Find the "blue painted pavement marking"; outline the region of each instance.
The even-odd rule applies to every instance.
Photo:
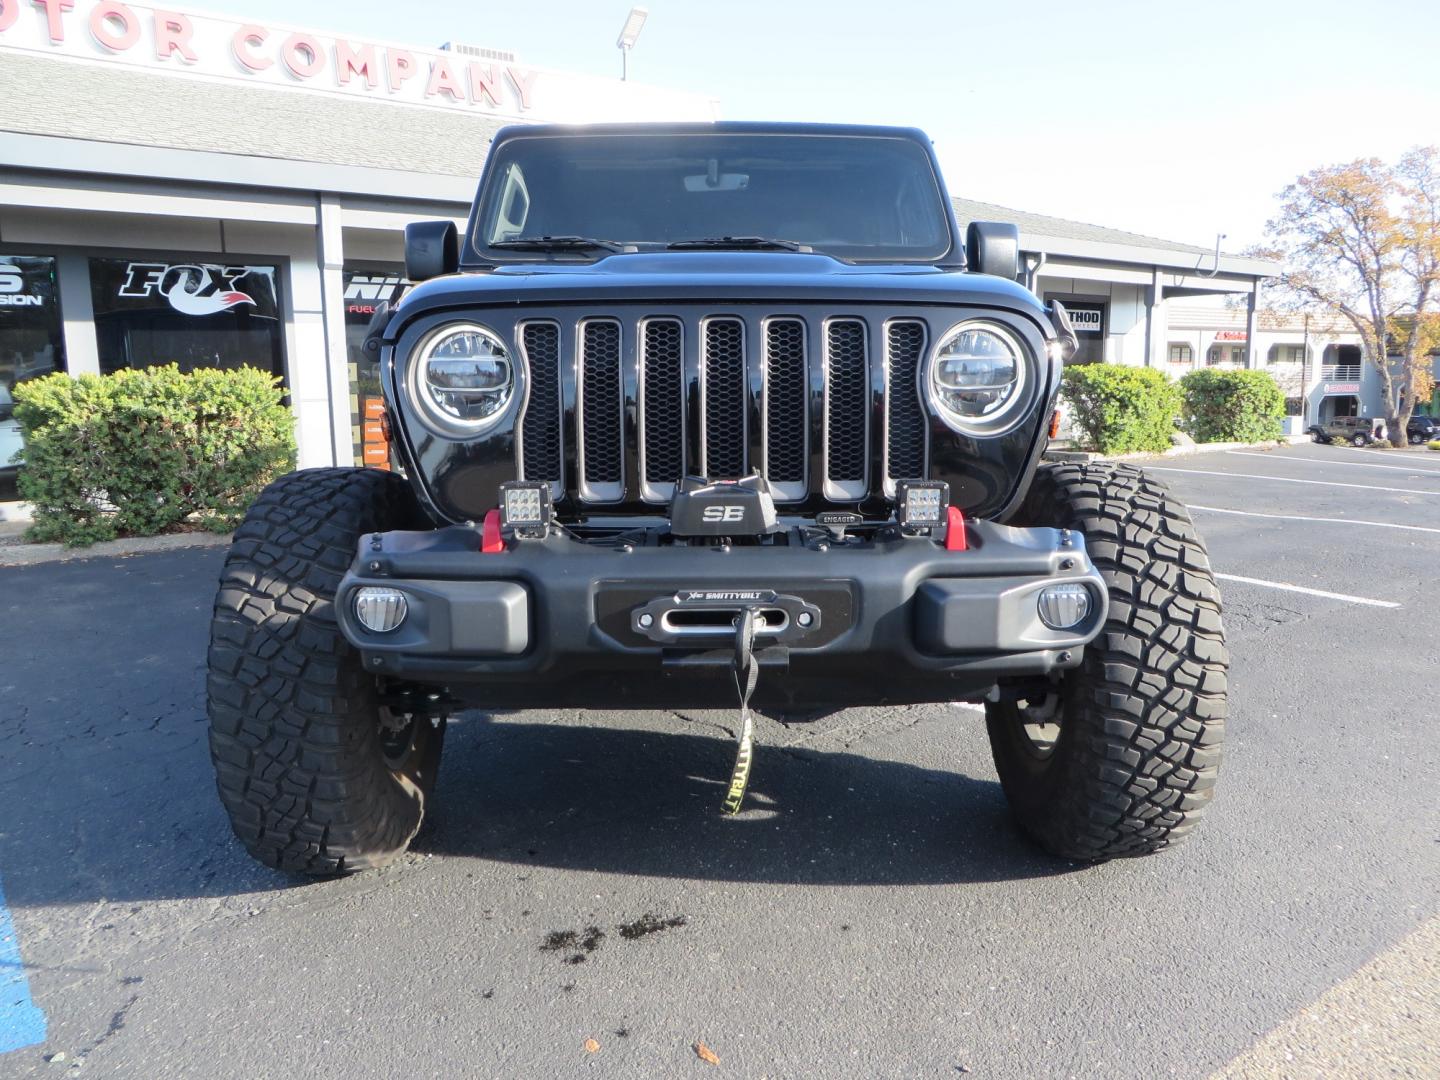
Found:
[[[20,954],[18,936],[6,905],[2,886],[0,886],[0,1054],[45,1042],[47,1029],[45,1015],[31,1000],[27,978]]]

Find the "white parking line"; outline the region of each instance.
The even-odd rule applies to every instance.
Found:
[[[1356,525],[1374,528],[1382,528],[1440,534],[1440,528],[1429,527],[1354,519],[1277,514],[1271,514],[1189,504],[1189,509],[1213,513],[1272,519]]]
[[[1221,573],[1214,573],[1216,579],[1254,585],[1342,601],[1354,604],[1394,609],[1402,606],[1398,603],[1338,593],[1285,583]]]
[[[1342,450],[1346,452],[1372,456],[1390,455],[1390,451],[1352,447],[1340,444],[1331,444],[1329,449],[1334,450]],[[1429,458],[1428,455],[1424,455],[1421,460],[1432,461],[1440,465],[1440,457],[1433,459]]]
[[[1286,456],[1275,458],[1269,454],[1243,451],[1226,451],[1226,455],[1243,456],[1274,460],[1301,462],[1320,465],[1330,465],[1335,464],[1353,467],[1363,467],[1396,471],[1403,471],[1416,475],[1429,475],[1440,476],[1440,470],[1432,470],[1407,466],[1357,462],[1342,460],[1332,461],[1300,456]],[[1370,453],[1379,453],[1378,450]]]
[[[1147,466],[1145,472],[1163,472],[1213,476],[1227,478],[1248,478],[1309,485],[1351,488],[1373,491],[1427,495],[1440,498],[1440,491],[1432,491],[1384,487],[1374,485],[1298,479],[1260,474],[1236,473],[1151,466]]]

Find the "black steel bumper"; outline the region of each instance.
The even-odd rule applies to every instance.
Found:
[[[481,553],[479,530],[467,527],[368,535],[335,597],[339,624],[367,668],[378,675],[449,687],[454,695],[492,707],[720,707],[732,702],[733,619],[746,605],[759,608],[765,620],[754,645],[762,668],[756,704],[794,708],[957,700],[978,696],[1005,677],[1039,676],[1079,663],[1081,650],[1097,633],[1109,607],[1105,587],[1078,534],[1049,529],[1018,529],[979,521],[968,526],[969,550],[948,552],[940,542],[890,533],[861,544],[709,547],[595,545],[554,533],[542,540],[511,541],[502,553]],[[1053,631],[1038,618],[1037,594],[1050,584],[1081,582],[1091,591],[1091,612],[1074,630]],[[374,633],[357,622],[354,591],[368,585],[396,587],[406,595],[409,616],[391,632]]]

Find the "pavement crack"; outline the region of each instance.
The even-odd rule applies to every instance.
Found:
[[[733,739],[737,737],[736,733],[733,729],[722,724],[690,716],[678,711],[672,711],[672,715],[689,724],[712,728],[725,734],[728,738]]]

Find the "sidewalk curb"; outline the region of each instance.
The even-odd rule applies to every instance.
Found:
[[[1310,435],[1288,435],[1278,440],[1255,443],[1237,442],[1221,442],[1175,446],[1161,452],[1136,452],[1117,455],[1109,455],[1087,451],[1045,450],[1042,455],[1045,460],[1073,463],[1087,463],[1099,461],[1121,461],[1140,460],[1159,457],[1180,457],[1206,453],[1221,452],[1241,449],[1266,450],[1287,445],[1295,445],[1312,441]]]
[[[81,548],[68,548],[56,543],[35,544],[15,543],[0,544],[0,567],[22,566],[101,558],[118,558],[198,547],[213,547],[229,545],[232,535],[201,532],[193,532],[107,541]]]

